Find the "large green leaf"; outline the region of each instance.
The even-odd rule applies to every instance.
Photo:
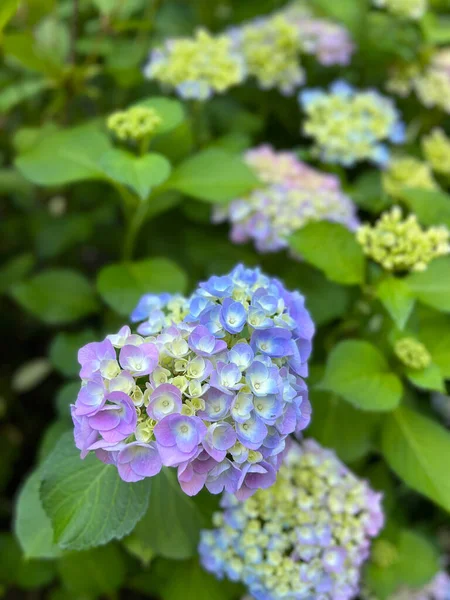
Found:
[[[184,109],[182,104],[176,100],[162,97],[152,97],[142,100],[137,103],[138,106],[143,106],[154,109],[163,120],[157,128],[155,133],[157,135],[166,133],[172,130],[182,123],[185,117]]]
[[[425,368],[420,370],[410,369],[406,369],[407,378],[417,387],[427,390],[437,391],[445,393],[445,386],[443,380],[442,374],[439,368],[436,364],[432,363]]]
[[[7,291],[10,287],[24,279],[31,271],[35,263],[35,259],[32,254],[24,253],[16,256],[9,261],[0,268],[0,293]]]
[[[26,480],[20,492],[17,502],[15,520],[15,533],[19,541],[26,558],[53,558],[59,556],[61,552],[57,546],[53,543],[53,531],[51,522],[44,510],[42,506],[39,491],[41,483],[41,475],[39,471],[34,471]]]
[[[245,194],[258,185],[258,180],[253,172],[238,155],[232,154],[216,148],[210,148],[199,153],[180,164],[173,172],[171,177],[167,183],[168,188],[177,190],[185,194],[204,201],[215,203],[226,202]]]
[[[346,285],[359,284],[364,280],[365,259],[360,246],[356,240],[354,234],[340,224],[323,221],[309,224],[292,235],[289,240],[291,248],[308,262],[323,271],[330,280]]]
[[[423,535],[411,530],[402,529],[391,536],[385,538],[384,536],[374,544],[387,543],[392,550],[392,562],[383,566],[377,564],[373,552],[371,561],[367,565],[365,578],[370,589],[379,600],[386,600],[403,585],[413,588],[418,588],[428,583],[439,570],[439,557],[436,549]]]
[[[30,279],[12,287],[11,293],[15,300],[25,309],[38,318],[47,323],[56,325],[73,321],[92,313],[98,309],[98,303],[94,291],[87,279],[79,273],[68,269],[50,269],[42,272]]]
[[[53,186],[66,184],[87,179],[100,179],[106,177],[100,166],[99,159],[111,146],[108,137],[101,130],[98,123],[88,123],[88,124],[65,130],[52,133],[41,139],[27,152],[21,155],[16,159],[15,163],[20,172],[28,179],[37,185]]]
[[[139,157],[121,149],[111,148],[100,159],[100,164],[105,173],[113,180],[128,186],[139,195],[143,201],[149,196],[151,190],[165,181],[168,177],[171,170],[171,166],[168,160],[163,156],[159,154],[152,153]]]
[[[404,280],[393,276],[388,276],[380,281],[376,290],[377,296],[381,301],[399,329],[403,329],[410,316],[415,304],[415,300],[409,287]]]
[[[19,4],[19,0],[2,0],[0,8],[0,34],[5,26],[8,22],[13,16]]]
[[[342,460],[349,462],[360,459],[369,452],[380,417],[379,413],[369,413],[360,410],[340,399],[337,395],[326,392],[318,392],[313,389],[311,393],[311,399],[314,417],[307,431],[308,436],[312,437],[324,446],[334,449]]]
[[[14,108],[18,104],[35,96],[50,86],[49,82],[44,79],[29,79],[5,87],[0,93],[0,114],[5,114]]]
[[[183,271],[173,262],[167,259],[159,258],[133,262],[115,264],[105,267],[100,271],[97,281],[97,288],[104,301],[120,314],[127,315],[134,309],[141,296],[146,293],[183,292],[186,286],[186,277]]]
[[[199,534],[202,524],[202,517],[194,501],[181,490],[174,469],[163,468],[160,474],[152,479],[152,491],[147,512],[144,517],[138,524],[135,530],[135,535],[158,554],[167,558],[184,559],[195,555],[199,539]]]
[[[401,195],[402,199],[417,216],[421,223],[428,226],[435,225],[445,225],[450,228],[450,195],[438,190],[416,189],[407,188],[401,191]]]
[[[53,366],[64,375],[68,377],[75,376],[78,374],[80,367],[78,363],[77,356],[79,348],[95,339],[95,334],[91,328],[77,332],[62,332],[58,333],[51,343],[49,351],[49,357]]]
[[[431,262],[425,271],[410,275],[405,281],[406,281],[414,296],[424,304],[445,312],[450,312],[450,257],[442,257]]]
[[[424,344],[431,355],[434,363],[439,367],[443,377],[450,379],[450,315],[439,313],[433,311],[433,313],[421,320],[419,327],[419,338]]]
[[[382,451],[387,462],[400,478],[404,480],[410,487],[426,496],[450,512],[450,479],[448,475],[448,458],[450,454],[450,433],[434,421],[406,407],[401,407],[388,416],[384,424],[382,439]]]
[[[112,539],[119,539],[130,533],[147,509],[151,483],[149,479],[130,484],[122,481],[114,465],[105,465],[92,453],[82,462],[73,441],[73,433],[64,434],[42,467],[41,499],[45,510],[52,522],[55,542],[62,548],[80,550],[105,544]]]
[[[112,594],[123,585],[125,578],[125,566],[124,559],[118,547],[113,544],[80,552],[65,553],[58,563],[58,571],[65,588],[77,597],[107,596]]]
[[[334,347],[328,358],[324,379],[320,384],[320,388],[338,394],[362,410],[375,411],[390,411],[396,408],[401,400],[402,392],[402,385],[400,380],[390,369],[383,355],[371,344],[365,341],[349,340],[341,342]]]

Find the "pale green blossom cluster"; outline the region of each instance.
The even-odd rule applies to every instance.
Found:
[[[107,127],[119,140],[129,142],[138,142],[153,135],[161,123],[162,120],[157,111],[152,108],[141,106],[134,106],[125,111],[119,111],[111,114],[107,120]]]
[[[435,189],[438,187],[433,177],[430,166],[426,162],[411,156],[401,156],[399,157],[394,157],[390,162],[387,169],[383,172],[382,181],[384,190],[390,195],[395,198],[401,198],[401,194],[404,188],[429,189]]]
[[[388,271],[406,272],[411,271],[424,271],[433,259],[450,253],[449,232],[445,226],[431,227],[427,230],[421,228],[415,215],[411,215],[403,220],[401,208],[393,207],[391,211],[383,213],[374,226],[366,224],[358,229],[356,236],[363,249],[364,253]]]
[[[421,18],[425,13],[427,9],[427,0],[373,0],[373,4],[378,7],[385,9],[392,14],[399,17],[408,19],[417,20]]]
[[[404,365],[414,370],[421,370],[427,368],[431,362],[431,356],[426,347],[419,341],[410,337],[405,337],[396,341],[394,348],[395,354]]]
[[[425,157],[434,171],[441,174],[450,175],[450,139],[442,129],[436,128],[430,134],[422,139],[422,145]]]

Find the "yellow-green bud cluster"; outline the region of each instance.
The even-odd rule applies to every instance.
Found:
[[[131,142],[138,142],[153,135],[162,122],[162,120],[158,113],[152,108],[141,106],[134,106],[125,111],[119,111],[111,114],[107,120],[107,127],[116,137],[122,141]]]
[[[408,156],[393,158],[390,162],[387,169],[383,174],[382,179],[384,190],[390,195],[395,198],[401,198],[401,193],[405,188],[436,189],[437,185],[433,178],[431,170],[428,164],[416,158]]]
[[[383,213],[374,226],[364,225],[358,229],[356,236],[363,249],[364,253],[388,271],[424,271],[429,263],[435,258],[448,254],[450,250],[448,229],[444,226],[438,227],[430,227],[427,231],[421,228],[415,215],[411,215],[403,220],[401,208],[393,207],[391,211]]]
[[[435,172],[450,175],[450,138],[446,136],[445,132],[441,129],[434,129],[429,135],[423,138],[422,145],[425,156]]]
[[[199,29],[196,33],[194,38],[181,38],[167,41],[164,47],[156,49],[152,52],[149,62],[145,69],[145,73],[148,78],[157,80],[162,84],[177,91],[180,96],[187,99],[208,99],[215,93],[222,93],[231,87],[242,82],[245,75],[244,63],[239,53],[235,51],[231,37],[227,35],[214,36],[203,29]]]
[[[423,344],[414,338],[406,337],[396,341],[394,349],[396,355],[405,366],[415,370],[422,370],[429,366],[431,362],[431,355]]]
[[[246,63],[248,74],[255,77],[262,89],[278,88],[284,94],[291,94],[304,80],[304,73],[300,65],[299,56],[302,49],[301,40],[297,26],[280,14],[269,18],[262,18],[231,32]]]
[[[386,9],[387,11],[396,16],[403,18],[417,20],[421,18],[425,13],[427,9],[427,0],[373,0],[373,4],[378,7]]]
[[[203,531],[199,550],[203,566],[220,578],[224,576],[247,585],[251,595],[261,600],[275,600],[300,598],[322,600],[349,600],[357,595],[361,565],[368,557],[371,538],[377,535],[383,524],[380,495],[371,490],[367,483],[359,479],[340,462],[334,453],[321,447],[314,440],[306,440],[301,445],[293,444],[286,455],[275,484],[270,488],[261,490],[243,503],[230,494],[225,494],[221,501],[222,511],[215,513],[213,520],[216,530]]]

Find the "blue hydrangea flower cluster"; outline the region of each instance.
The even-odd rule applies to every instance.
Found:
[[[378,534],[384,521],[381,505],[381,495],[372,491],[366,482],[358,479],[339,461],[334,453],[321,447],[314,440],[306,440],[300,445],[293,443],[286,455],[275,485],[267,490],[260,490],[245,502],[239,502],[233,495],[225,494],[221,501],[222,511],[215,513],[213,520],[216,529],[202,531],[199,549],[202,565],[220,579],[224,577],[245,583],[254,600],[351,600],[359,591],[360,568],[369,555],[371,538]]]
[[[336,81],[330,88],[329,92],[318,89],[309,89],[300,93],[299,101],[307,117],[303,128],[305,134],[315,139],[314,153],[324,162],[341,164],[347,168],[361,161],[370,161],[378,165],[386,165],[389,159],[389,150],[384,142],[389,141],[396,144],[402,143],[404,139],[404,126],[392,100],[382,95],[376,90],[359,91],[342,81]]]
[[[288,247],[287,237],[310,222],[324,220],[341,223],[352,231],[359,226],[355,206],[349,197],[341,190],[339,177],[318,171],[298,160],[294,153],[286,152],[276,152],[269,144],[247,151],[244,155],[244,159],[263,183],[262,187],[251,192],[245,197],[236,199],[224,208],[216,208],[213,214],[213,221],[217,223],[229,220],[232,225],[230,236],[233,243],[243,243],[253,239],[258,252],[271,252]]]
[[[303,430],[309,423],[311,409],[304,380],[315,327],[299,293],[287,291],[278,280],[267,277],[257,269],[246,269],[240,264],[229,275],[212,277],[200,285],[189,299],[164,295],[144,295],[132,315],[132,321],[138,323],[136,334],[127,326],[103,341],[88,344],[79,351],[82,385],[76,403],[72,407],[76,444],[83,458],[91,449],[103,462],[115,464],[124,481],[136,481],[157,474],[163,465],[177,467],[179,484],[188,495],[195,495],[205,486],[212,493],[230,492],[242,499],[274,483],[288,435]]]

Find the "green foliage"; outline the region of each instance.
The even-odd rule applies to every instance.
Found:
[[[291,236],[290,243],[293,250],[300,255],[308,262],[323,271],[330,280],[341,284],[350,285],[362,283],[364,279],[364,271],[365,261],[361,248],[352,234],[344,227],[336,223],[319,222],[309,224]]]
[[[199,532],[202,525],[202,516],[193,500],[184,493],[179,486],[174,471],[164,467],[160,474],[152,479],[152,488],[148,508],[146,513],[135,529],[135,534],[142,543],[152,548],[155,553],[164,557],[174,559],[185,559],[193,556],[196,552],[199,539]]]
[[[245,194],[258,185],[258,180],[249,167],[238,156],[216,148],[212,148],[203,151],[181,163],[173,172],[166,186],[203,201],[215,203],[223,203]]]
[[[79,365],[77,359],[77,355],[79,348],[95,339],[95,335],[93,331],[89,329],[78,332],[68,333],[61,332],[57,334],[53,340],[49,350],[49,357],[54,367],[64,375],[68,377],[77,375],[79,371]]]
[[[415,300],[409,287],[404,280],[393,276],[388,276],[380,281],[376,290],[376,295],[381,301],[388,312],[399,329],[404,329],[414,307]]]
[[[186,286],[186,276],[177,265],[168,259],[148,259],[148,260],[110,265],[100,271],[97,282],[97,290],[105,302],[118,313],[122,315],[129,315],[136,305],[141,296],[146,293],[178,292],[182,293]]]
[[[137,103],[138,106],[143,106],[148,108],[152,108],[157,112],[161,119],[161,122],[157,128],[155,134],[160,135],[170,132],[181,124],[185,117],[185,112],[182,104],[175,100],[162,97],[153,97],[142,100]]]
[[[146,480],[130,485],[121,480],[115,467],[103,464],[91,453],[84,462],[80,461],[79,451],[75,448],[72,433],[66,433],[60,440],[42,467],[41,497],[44,508],[52,523],[55,541],[60,548],[81,550],[104,544],[113,539],[119,539],[130,533],[147,508],[150,491],[150,481]]]
[[[447,475],[448,467],[446,458],[450,451],[450,433],[434,421],[408,408],[400,407],[387,418],[384,424],[382,439],[382,450],[388,464],[407,485],[429,498],[450,512],[450,481]]]
[[[14,286],[11,290],[12,297],[26,310],[39,319],[51,325],[58,325],[77,320],[96,311],[99,305],[93,290],[87,279],[79,273],[68,269],[49,269],[25,281]]]
[[[418,300],[427,305],[445,312],[450,312],[450,257],[444,257],[433,261],[424,272],[416,273],[409,276],[406,281],[413,294]]]
[[[360,409],[370,411],[390,411],[396,408],[401,400],[402,392],[402,385],[398,377],[391,371],[385,359],[375,346],[365,341],[349,340],[338,343],[331,352],[328,359],[324,378],[320,384],[320,388],[337,394]]]
[[[442,191],[419,189],[408,189],[402,190],[402,199],[417,216],[420,222],[425,226],[442,225],[450,226],[450,196]]]

